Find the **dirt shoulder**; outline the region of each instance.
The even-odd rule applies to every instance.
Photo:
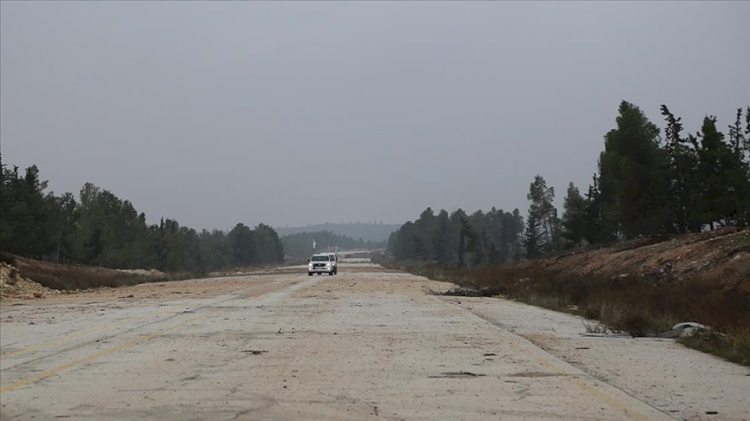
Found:
[[[518,265],[523,268],[540,267],[564,271],[572,275],[590,276],[623,277],[632,276],[655,282],[678,282],[690,278],[720,279],[725,288],[739,288],[750,293],[750,228],[724,228],[696,234],[687,234],[651,244],[654,240],[646,239],[636,240],[613,247],[584,252],[575,252],[558,256],[534,260]]]

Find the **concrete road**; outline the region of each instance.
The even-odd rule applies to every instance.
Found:
[[[0,308],[0,419],[5,420],[96,420],[121,419],[184,420],[486,420],[641,420],[682,419],[688,411],[671,411],[669,406],[568,362],[533,343],[489,315],[475,310],[470,302],[429,294],[451,286],[406,274],[389,272],[372,265],[342,267],[339,275],[308,277],[303,267],[299,272],[137,286],[37,302],[3,302]],[[714,401],[711,410],[690,406],[692,419],[741,419],[749,408],[740,401],[727,401],[733,411],[709,414],[723,403]],[[525,306],[512,314],[525,314],[526,330],[537,313],[542,329],[559,322],[542,310]],[[475,301],[484,313],[519,305],[495,298]],[[729,364],[729,374],[748,384],[747,369]]]

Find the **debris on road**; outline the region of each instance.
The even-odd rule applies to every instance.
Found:
[[[664,338],[671,338],[686,337],[693,336],[700,331],[705,330],[710,330],[710,328],[704,325],[698,323],[692,322],[684,322],[676,324],[668,331],[658,334],[657,337]]]
[[[456,287],[456,288],[443,292],[434,293],[437,295],[450,296],[477,297],[494,297],[500,295],[504,293],[503,289],[499,287],[495,287],[483,288],[479,289],[468,287]]]
[[[460,371],[458,372],[447,372],[440,374],[442,375],[429,376],[429,378],[465,378],[482,377],[486,374],[480,374],[464,371]]]

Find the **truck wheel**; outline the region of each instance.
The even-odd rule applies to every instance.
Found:
[[[330,277],[331,276],[334,274],[334,273],[335,272],[331,271],[328,273]]]
[[[308,272],[308,276],[312,276],[313,275],[312,272]]]

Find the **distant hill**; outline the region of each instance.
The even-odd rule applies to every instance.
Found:
[[[342,224],[330,223],[310,225],[304,227],[274,227],[279,236],[284,236],[308,232],[314,232],[327,231],[337,235],[349,237],[356,240],[361,239],[365,241],[380,242],[387,241],[391,233],[400,228],[401,224],[378,224],[356,223],[344,223]]]

